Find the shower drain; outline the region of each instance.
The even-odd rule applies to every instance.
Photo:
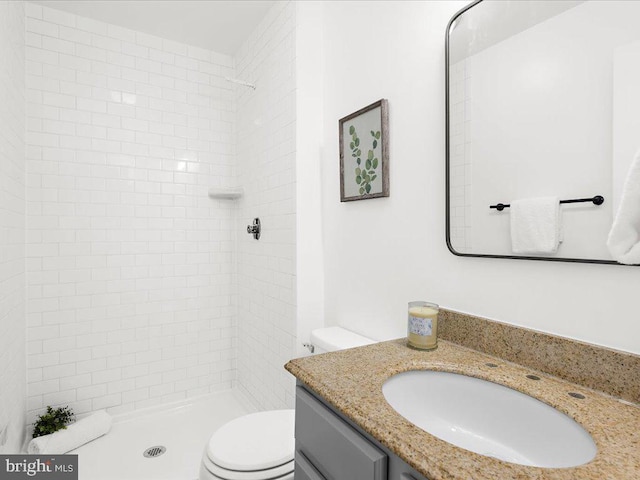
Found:
[[[143,456],[147,458],[152,458],[157,457],[165,453],[166,451],[166,447],[162,446],[154,446],[149,448],[144,451]]]

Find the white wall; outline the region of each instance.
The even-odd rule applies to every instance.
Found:
[[[25,256],[25,89],[24,81],[25,61],[24,28],[24,3],[8,1],[0,3],[0,103],[0,196],[0,452],[12,453],[20,451],[24,438],[24,429],[26,409],[26,377]]]
[[[279,1],[269,12],[236,55],[236,77],[256,84],[256,90],[237,86],[237,154],[239,174],[238,180],[246,192],[239,204],[237,228],[238,298],[238,384],[260,408],[281,408],[293,405],[294,387],[293,379],[282,366],[295,355],[296,325],[296,169],[295,37],[295,3]],[[255,217],[261,218],[263,231],[259,242],[246,233],[246,227]]]
[[[234,204],[207,198],[208,187],[233,185],[236,179],[233,127],[234,119],[233,89],[223,78],[234,74],[233,58],[32,4],[27,4],[28,218],[27,240],[29,408],[31,416],[48,404],[69,404],[79,413],[104,408],[120,412],[232,387],[235,378],[234,271]]]
[[[309,341],[312,330],[324,326],[324,270],[322,224],[322,190],[320,181],[323,168],[322,147],[323,139],[321,133],[323,126],[322,104],[323,84],[323,2],[309,0],[296,3],[296,56],[295,60],[296,78],[296,259],[297,331],[296,356],[302,356],[311,353],[303,345]]]
[[[429,300],[454,309],[640,354],[640,324],[635,321],[636,297],[640,287],[638,270],[630,267],[454,257],[446,248],[444,226],[444,35],[448,19],[467,2],[325,2],[324,63],[325,74],[322,183],[326,305],[326,322],[341,324],[379,339],[406,335],[406,302],[419,299]],[[383,97],[390,100],[390,198],[339,203],[339,168],[337,119]]]

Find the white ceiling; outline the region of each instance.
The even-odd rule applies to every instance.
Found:
[[[38,0],[34,2],[46,6],[168,39],[230,55],[234,54],[276,1],[258,0],[106,0]]]

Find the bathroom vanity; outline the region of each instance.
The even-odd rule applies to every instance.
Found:
[[[285,366],[298,380],[296,399],[296,479],[395,480],[494,479],[640,479],[640,399],[637,373],[640,366],[640,357],[452,312],[444,312],[442,338],[436,351],[426,352],[409,349],[403,339],[342,351],[293,360]],[[568,468],[545,468],[509,462],[461,448],[428,433],[399,414],[385,399],[382,386],[394,375],[413,370],[425,370],[456,373],[506,386],[543,402],[577,422],[593,440],[598,450],[591,461]],[[471,332],[465,329],[470,326],[482,327]],[[491,332],[491,339],[478,332]]]
[[[378,441],[310,391],[299,383],[296,389],[296,467],[295,476],[296,480],[322,480],[329,478],[359,480],[386,480],[391,478],[405,480],[424,480],[423,476]]]

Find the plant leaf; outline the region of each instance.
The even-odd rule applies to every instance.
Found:
[[[365,163],[365,167],[367,170],[371,169],[371,160],[367,159]]]
[[[360,187],[359,192],[362,196],[364,193],[364,188],[362,187]]]
[[[353,135],[355,131],[355,128],[352,124],[349,128],[349,134]]]
[[[368,183],[365,188],[367,193],[370,193],[371,189],[371,185],[372,184]]]
[[[376,148],[378,143],[377,144],[377,140],[374,139],[373,142],[373,146],[374,150]]]
[[[361,169],[358,167],[356,167],[355,172],[356,175],[360,175],[361,173]]]
[[[355,180],[357,184],[363,183],[362,182],[362,177],[359,175],[357,175]]]
[[[62,429],[66,429],[66,424],[70,423],[74,421],[74,413],[68,406],[55,409],[49,406],[47,408],[47,413],[39,416],[38,420],[34,423],[33,438],[36,438],[40,436],[50,434]]]
[[[368,153],[368,159],[371,160],[374,158],[374,154],[373,150],[369,150]]]
[[[380,139],[381,133],[382,132],[378,131],[375,134],[375,138],[378,139]]]
[[[379,164],[378,158],[374,158],[372,164],[373,169],[376,169],[378,166],[378,162]]]

